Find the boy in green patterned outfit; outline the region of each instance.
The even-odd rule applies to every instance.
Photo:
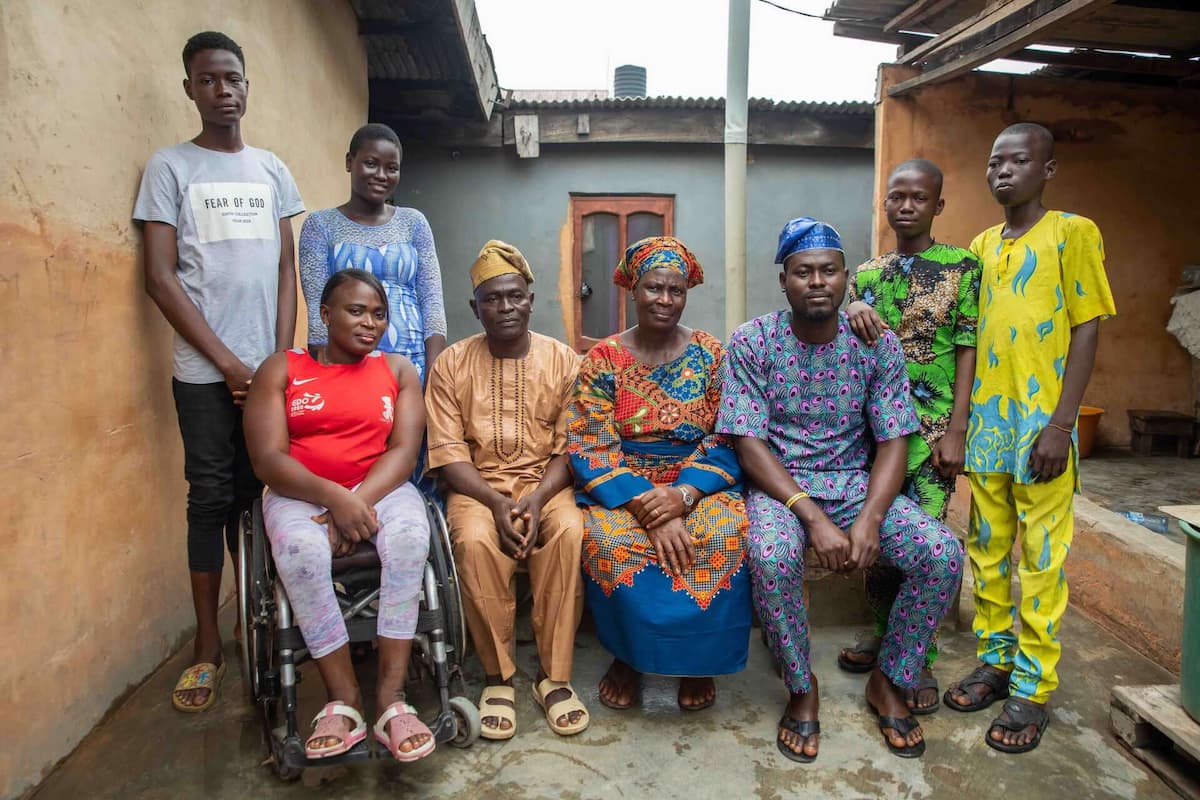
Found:
[[[975,369],[975,350],[981,268],[979,261],[967,250],[933,241],[932,222],[944,209],[942,172],[929,160],[914,159],[899,164],[890,175],[883,206],[889,225],[897,235],[897,248],[859,266],[849,287],[851,302],[847,310],[852,330],[870,345],[888,328],[900,336],[908,366],[913,400],[921,419],[921,430],[909,436],[907,474],[903,492],[936,519],[944,521],[957,474],[962,473],[971,386]],[[852,672],[868,672],[875,667],[881,637],[900,583],[900,572],[878,565],[866,571],[867,600],[875,617],[875,634],[840,652],[838,666]],[[935,712],[939,704],[938,686],[931,669],[937,654],[936,641],[927,655],[920,685],[909,693],[908,704],[915,714]]]

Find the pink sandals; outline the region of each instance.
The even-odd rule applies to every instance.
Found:
[[[434,751],[436,743],[429,728],[418,718],[414,707],[404,702],[395,702],[387,708],[374,726],[374,733],[377,741],[384,745],[399,762],[411,762],[420,760]],[[428,741],[408,752],[404,752],[399,749],[400,744],[409,739],[422,733],[429,736]],[[386,728],[392,723],[392,734],[395,738],[395,745],[390,738]]]
[[[325,758],[343,754],[365,739],[367,732],[366,724],[357,710],[348,705],[335,701],[326,704],[313,720],[314,730],[305,745],[305,755],[310,759]],[[337,721],[338,716],[350,720],[353,725],[349,734],[343,735],[341,723]],[[312,741],[327,738],[335,738],[339,740],[336,744],[321,746],[312,745]]]

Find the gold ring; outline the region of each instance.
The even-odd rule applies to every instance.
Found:
[[[660,515],[660,510],[656,508],[653,512],[653,516],[656,517]]]

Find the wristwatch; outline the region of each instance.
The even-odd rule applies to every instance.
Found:
[[[693,507],[695,503],[695,498],[687,489],[682,486],[676,486],[675,488],[681,493],[685,511],[690,511]]]

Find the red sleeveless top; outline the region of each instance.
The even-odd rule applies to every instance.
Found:
[[[381,352],[375,351],[354,364],[322,365],[303,348],[287,351],[288,381],[285,395],[290,455],[318,476],[352,488],[362,481],[370,468],[385,451],[392,430],[394,409],[399,388],[397,378]]]

